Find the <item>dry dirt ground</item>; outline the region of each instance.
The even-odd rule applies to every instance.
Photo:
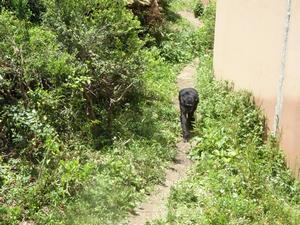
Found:
[[[182,17],[186,19],[193,25],[196,27],[200,27],[202,26],[202,22],[194,16],[193,12],[187,11],[179,11],[178,14]]]
[[[174,161],[167,170],[164,184],[155,186],[154,190],[143,203],[140,204],[135,210],[135,214],[129,217],[126,223],[128,225],[145,225],[147,221],[151,221],[159,218],[166,217],[168,210],[166,205],[168,196],[169,196],[171,187],[177,182],[186,178],[187,171],[190,167],[192,162],[187,158],[187,153],[191,147],[191,143],[184,143],[183,141],[179,141],[176,145],[177,149],[177,153],[176,157]],[[187,87],[194,87],[196,83],[196,71],[199,60],[196,58],[189,64],[184,68],[177,78],[177,84],[178,90]],[[202,25],[200,21],[194,17],[193,13],[186,11],[182,11],[178,13],[192,23],[195,27],[199,27]],[[174,95],[173,101],[177,109],[179,109],[178,102],[178,97]]]

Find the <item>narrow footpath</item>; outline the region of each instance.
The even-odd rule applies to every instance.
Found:
[[[177,154],[174,161],[169,167],[166,171],[166,175],[164,184],[155,186],[153,191],[144,202],[139,205],[135,210],[135,214],[130,216],[127,221],[126,225],[145,225],[149,221],[161,218],[166,217],[168,210],[166,204],[168,198],[170,194],[171,187],[179,181],[185,179],[187,175],[187,171],[190,167],[192,163],[187,157],[187,153],[191,147],[191,143],[185,143],[181,140],[176,144],[177,150]],[[177,84],[178,90],[187,87],[195,87],[196,81],[196,77],[197,67],[200,61],[196,58],[189,64],[184,68],[177,78]],[[194,17],[193,13],[186,11],[182,11],[178,13],[184,18],[191,22],[195,27],[199,27],[202,25],[200,21]],[[179,111],[178,98],[177,94],[173,99],[174,104]]]

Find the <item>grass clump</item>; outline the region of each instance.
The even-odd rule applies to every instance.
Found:
[[[274,138],[265,136],[265,120],[260,109],[256,107],[250,93],[243,91],[234,92],[232,84],[224,81],[216,81],[213,76],[212,61],[213,34],[208,31],[213,29],[214,21],[214,6],[205,11],[209,14],[204,14],[204,26],[199,32],[199,42],[201,47],[200,66],[198,72],[198,87],[200,94],[199,116],[200,120],[195,127],[197,145],[191,150],[190,155],[195,161],[195,165],[187,180],[180,183],[173,188],[168,204],[169,212],[167,218],[152,222],[157,225],[170,224],[221,225],[230,224],[266,224],[295,225],[300,223],[300,183],[295,180],[286,166],[282,152],[278,147],[278,143]]]
[[[197,1],[195,5],[194,6],[193,10],[195,17],[199,17],[199,18],[203,15],[205,7],[204,6],[203,2],[201,1]]]

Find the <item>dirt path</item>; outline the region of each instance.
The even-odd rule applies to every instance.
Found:
[[[179,11],[178,14],[182,17],[186,19],[192,24],[196,27],[200,27],[202,26],[202,22],[196,18],[195,17],[193,13],[194,12],[186,11]]]
[[[154,190],[145,202],[139,205],[135,212],[136,214],[129,218],[128,225],[145,225],[147,221],[151,221],[162,217],[166,217],[168,210],[166,205],[170,192],[170,188],[177,182],[185,178],[187,170],[191,166],[191,161],[188,159],[186,154],[189,148],[190,144],[181,142],[177,143],[177,149],[178,149],[176,158],[174,163],[167,169],[166,174],[166,178],[164,185],[157,185]]]
[[[136,208],[135,215],[132,215],[128,220],[126,224],[129,225],[145,225],[147,221],[151,221],[160,218],[166,217],[168,210],[166,205],[170,192],[171,187],[179,181],[185,179],[188,170],[192,163],[187,157],[188,152],[191,147],[191,143],[184,143],[183,141],[179,141],[176,145],[177,149],[177,153],[176,157],[174,161],[169,167],[166,172],[165,183],[162,185],[156,185],[154,190],[148,198]],[[194,87],[196,83],[196,69],[199,62],[199,59],[194,59],[191,63],[184,68],[177,78],[177,86],[179,90],[185,87]],[[188,20],[196,27],[202,26],[199,20],[195,19],[193,14],[187,11],[183,11],[178,13]],[[174,95],[173,102],[177,109],[179,109],[178,102],[178,97]]]

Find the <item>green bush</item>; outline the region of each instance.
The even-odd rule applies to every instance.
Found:
[[[215,22],[216,8],[216,4],[213,0],[207,7],[206,5],[203,15],[201,19],[203,23],[203,26],[196,32],[195,37],[195,47],[197,50],[199,54],[204,54],[210,52],[212,52],[214,45]]]
[[[195,17],[199,17],[199,18],[203,15],[204,11],[205,7],[204,9],[204,3],[203,5],[202,1],[198,0],[200,1],[197,1],[195,5],[193,10]]]
[[[164,177],[164,171],[168,161],[174,157],[175,151],[173,147],[178,129],[176,112],[169,97],[173,95],[175,87],[175,76],[174,65],[167,65],[159,55],[158,50],[153,50],[146,53],[149,65],[142,79],[145,83],[144,101],[140,101],[133,104],[126,104],[124,111],[116,120],[119,130],[115,135],[115,141],[113,145],[101,149],[101,153],[96,155],[94,160],[97,165],[97,170],[80,195],[74,202],[68,204],[63,214],[59,212],[54,211],[51,217],[42,216],[41,220],[45,224],[51,223],[72,224],[116,224],[134,209],[138,201],[140,201],[150,192],[153,185],[162,182]]]
[[[180,20],[173,24],[166,29],[166,33],[164,38],[160,46],[160,54],[167,62],[175,64],[178,63],[185,63],[192,59],[197,53],[197,48],[195,48],[196,44],[195,40],[196,36],[195,34],[194,27],[188,22],[184,20]]]
[[[22,221],[28,222],[33,221],[37,224],[68,224],[77,215],[79,225],[81,219],[86,219],[91,211],[98,224],[119,221],[148,192],[153,184],[162,181],[165,165],[174,155],[173,144],[178,130],[176,113],[170,99],[175,89],[175,73],[180,66],[167,63],[162,56],[161,49],[144,47],[146,43],[140,35],[143,29],[124,1],[95,0],[91,1],[56,1],[52,0],[32,1],[1,1],[0,22],[0,178],[0,224],[18,224]],[[178,52],[184,45],[176,45],[172,50]]]
[[[23,1],[1,2],[0,23],[0,145],[1,152],[0,161],[0,224],[17,224],[21,221],[34,220],[40,224],[50,223],[54,212],[58,211],[63,214],[63,210],[82,189],[95,173],[100,164],[93,158],[100,159],[101,154],[95,150],[103,150],[103,146],[125,136],[120,118],[128,109],[127,105],[134,105],[145,97],[142,76],[148,69],[146,60],[153,60],[152,55],[147,59],[147,53],[143,48],[145,43],[139,37],[140,25],[123,1],[94,0],[87,3],[82,1],[64,1],[44,0],[42,9],[35,8],[39,14],[39,21],[32,21],[33,9],[30,5],[33,1]],[[164,138],[158,131],[157,136]],[[152,176],[158,176],[155,170]]]

